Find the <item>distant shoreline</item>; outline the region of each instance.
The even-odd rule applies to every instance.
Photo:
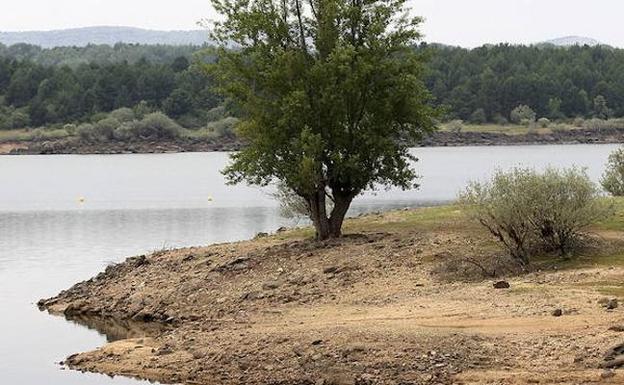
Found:
[[[88,143],[75,139],[68,139],[41,141],[13,142],[0,143],[0,155],[43,155],[66,154],[134,154],[200,152],[224,152],[237,151],[244,147],[244,143],[234,138],[206,139],[185,139],[154,141],[142,141],[120,142],[114,141],[103,143]],[[531,145],[584,144],[615,144],[624,143],[624,129],[572,129],[542,133],[532,132],[520,134],[512,134],[485,132],[460,132],[438,131],[427,137],[417,146],[422,147],[494,146]]]

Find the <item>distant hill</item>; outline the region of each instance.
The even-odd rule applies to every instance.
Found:
[[[603,45],[601,42],[595,39],[587,37],[575,36],[567,36],[565,37],[553,39],[544,42],[541,44],[547,44],[564,47],[577,46],[575,45],[582,46],[586,45],[591,46]]]
[[[48,48],[70,46],[82,47],[91,44],[100,44],[113,45],[117,43],[179,45],[202,45],[209,41],[208,32],[204,30],[178,31],[163,31],[126,27],[114,27],[102,26],[46,31],[0,32],[0,44],[11,45],[19,43],[25,43]]]

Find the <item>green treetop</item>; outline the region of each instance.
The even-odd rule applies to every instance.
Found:
[[[212,67],[221,91],[240,111],[239,135],[249,144],[244,150],[232,156],[232,163],[224,172],[232,183],[245,182],[260,185],[280,181],[306,201],[319,240],[340,236],[343,220],[353,199],[363,191],[381,185],[411,188],[415,177],[410,161],[415,160],[408,147],[434,128],[433,116],[437,113],[428,103],[430,96],[423,83],[422,59],[412,47],[420,36],[417,28],[421,19],[409,17],[404,0],[212,0],[214,7],[225,18],[215,25],[214,38],[221,43],[218,62]],[[326,205],[328,198],[334,205]]]

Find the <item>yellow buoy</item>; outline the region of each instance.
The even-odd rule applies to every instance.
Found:
[[[84,204],[86,200],[84,197],[80,197],[77,199],[79,204]]]
[[[212,196],[208,196],[208,201],[211,202],[213,201],[213,197]]]

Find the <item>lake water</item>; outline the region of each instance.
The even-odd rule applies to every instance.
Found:
[[[268,191],[244,186],[227,186],[219,172],[227,162],[227,153],[191,153],[186,154],[86,156],[30,156],[0,157],[0,384],[31,385],[115,385],[142,384],[138,381],[61,370],[57,362],[76,352],[91,350],[105,343],[106,336],[77,324],[38,311],[35,304],[38,299],[52,296],[76,282],[90,278],[108,265],[131,256],[163,248],[198,245],[249,238],[260,231],[272,231],[283,225],[294,224],[279,217],[277,208]],[[497,168],[507,168],[518,165],[539,167],[576,165],[586,167],[593,180],[599,179],[608,155],[616,145],[574,145],[569,146],[466,147],[414,149],[421,161],[416,166],[421,176],[421,189],[412,191],[383,191],[358,198],[351,213],[439,203],[452,200],[469,179],[484,179]]]

